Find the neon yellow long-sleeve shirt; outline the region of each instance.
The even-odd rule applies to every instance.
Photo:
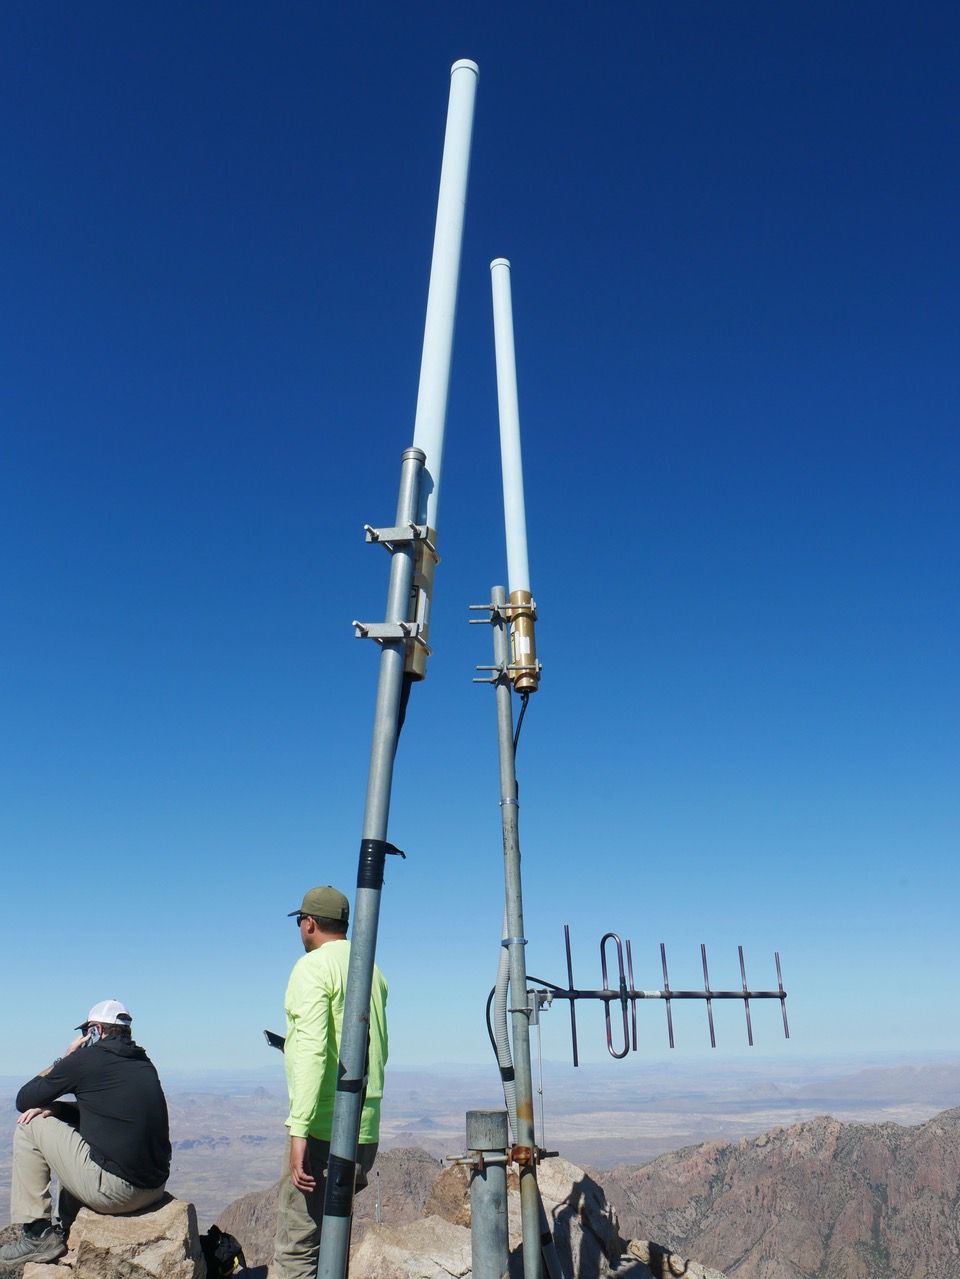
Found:
[[[309,1136],[329,1141],[331,1133],[350,946],[346,939],[327,942],[302,957],[292,969],[285,996],[286,1038],[284,1053],[290,1108],[286,1124],[291,1136]],[[379,1140],[380,1110],[388,1048],[386,1019],[387,983],[375,965],[371,995],[368,1075],[365,1101],[362,1109],[359,1142],[371,1143]]]

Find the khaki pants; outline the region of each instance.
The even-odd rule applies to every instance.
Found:
[[[330,1150],[330,1142],[308,1137],[307,1144],[311,1171],[317,1183],[315,1191],[306,1194],[292,1185],[289,1172],[290,1142],[287,1138],[280,1186],[277,1231],[275,1243],[276,1279],[317,1279],[325,1190],[325,1172]],[[356,1190],[364,1188],[378,1150],[378,1143],[358,1145]]]
[[[135,1187],[120,1177],[104,1170],[92,1160],[89,1147],[74,1127],[52,1116],[37,1116],[28,1123],[16,1125],[13,1144],[13,1162],[11,1192],[11,1222],[24,1224],[41,1219],[49,1219],[51,1208],[51,1174],[55,1174],[63,1188],[82,1204],[102,1214],[118,1215],[132,1212],[160,1201],[166,1188],[147,1189]]]

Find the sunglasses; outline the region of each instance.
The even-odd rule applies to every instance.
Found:
[[[300,912],[295,917],[298,928],[304,920],[309,919],[315,918],[311,915]]]

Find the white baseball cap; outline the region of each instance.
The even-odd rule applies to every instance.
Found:
[[[124,1005],[116,1000],[104,1000],[95,1004],[89,1013],[87,1019],[76,1028],[84,1031],[91,1023],[102,1024],[131,1024],[132,1016]]]

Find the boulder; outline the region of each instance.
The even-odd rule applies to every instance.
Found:
[[[372,1228],[352,1256],[351,1272],[372,1279],[455,1279],[471,1272],[469,1173],[465,1167],[456,1164],[440,1173],[426,1207],[426,1219],[401,1226]],[[550,1159],[538,1168],[538,1187],[564,1273],[574,1279],[599,1279],[615,1270],[622,1256],[617,1219],[598,1184],[579,1168],[561,1159]],[[519,1181],[515,1169],[507,1171],[507,1201],[511,1274],[521,1273],[522,1238]]]
[[[471,1221],[469,1192],[470,1182],[470,1173],[467,1167],[456,1163],[443,1169],[437,1177],[423,1211],[424,1216],[436,1215],[455,1225],[469,1227]],[[508,1169],[507,1174],[508,1191],[517,1185],[517,1175],[512,1169]]]
[[[350,1268],[353,1275],[362,1275],[364,1279],[461,1279],[471,1273],[472,1266],[470,1230],[434,1215],[404,1225],[372,1228],[351,1257]]]
[[[626,1249],[628,1256],[642,1262],[656,1279],[718,1279],[727,1279],[721,1271],[681,1257],[668,1249],[649,1241],[641,1240],[630,1240]]]
[[[619,1265],[622,1247],[617,1216],[599,1184],[580,1168],[560,1158],[552,1158],[540,1164],[537,1175],[540,1194],[564,1272],[576,1279],[595,1279],[608,1274]],[[517,1221],[519,1246],[519,1194],[517,1194]],[[511,1230],[511,1245],[515,1241]]]
[[[159,1204],[135,1213],[119,1216],[102,1215],[85,1208],[81,1209],[69,1233],[67,1254],[58,1266],[43,1266],[32,1263],[25,1266],[23,1279],[55,1279],[54,1271],[58,1269],[65,1279],[70,1265],[73,1279],[206,1279],[207,1272],[200,1245],[196,1210],[192,1204],[166,1196]]]

